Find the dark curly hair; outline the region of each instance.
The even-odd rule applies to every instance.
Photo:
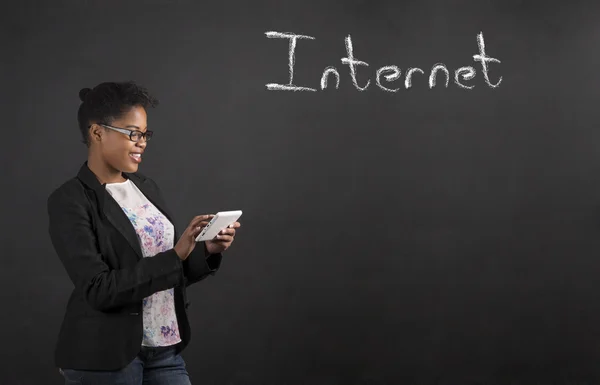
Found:
[[[98,85],[92,89],[88,88],[84,88],[79,91],[79,97],[82,102],[78,110],[78,122],[83,142],[88,148],[90,144],[89,131],[89,126],[93,123],[97,123],[112,124],[113,121],[118,119],[133,107],[139,106],[147,109],[150,107],[156,107],[159,103],[157,99],[149,94],[148,90],[132,81],[126,82],[105,82]]]

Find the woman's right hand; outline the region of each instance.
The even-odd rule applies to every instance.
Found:
[[[181,260],[186,260],[196,245],[195,239],[214,216],[214,214],[208,214],[194,217],[181,236],[174,248],[175,251]]]

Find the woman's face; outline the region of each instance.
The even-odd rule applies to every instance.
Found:
[[[96,142],[99,146],[100,153],[105,162],[111,167],[121,172],[132,173],[137,171],[147,144],[145,138],[137,142],[130,140],[129,135],[101,126],[96,126],[95,130],[102,130],[95,133],[101,135],[101,140]],[[120,118],[115,120],[109,125],[114,127],[129,130],[135,130],[145,132],[147,129],[147,115],[145,109],[141,107],[133,107]]]

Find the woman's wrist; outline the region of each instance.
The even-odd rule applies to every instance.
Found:
[[[187,257],[184,253],[175,246],[174,248],[173,248],[175,252],[180,259],[181,260],[183,261],[188,258]]]

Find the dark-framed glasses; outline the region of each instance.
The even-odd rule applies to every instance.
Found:
[[[99,123],[100,126],[111,129],[129,136],[129,139],[134,142],[139,142],[142,138],[148,141],[153,137],[153,131],[149,130],[144,132],[136,130],[131,130],[123,128],[115,127],[107,124]]]

